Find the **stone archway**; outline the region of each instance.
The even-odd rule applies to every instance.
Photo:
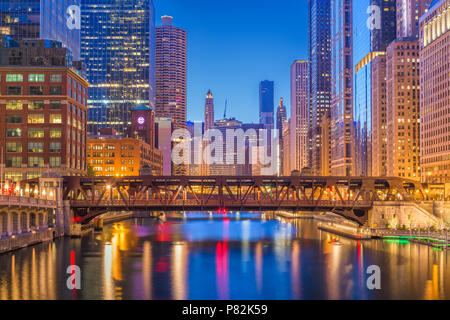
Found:
[[[21,212],[20,215],[20,221],[21,229],[22,233],[30,232],[29,231],[28,214],[25,212]]]
[[[38,219],[37,219],[35,211],[34,213],[33,211],[30,215],[30,227],[32,230],[37,229],[37,223]]]
[[[7,235],[7,218],[7,213],[5,212],[0,212],[0,239],[3,236]]]
[[[13,234],[17,234],[20,233],[20,218],[19,213],[15,212],[13,212],[11,213],[12,223],[12,232]]]

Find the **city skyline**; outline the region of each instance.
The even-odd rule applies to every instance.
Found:
[[[236,118],[246,123],[259,123],[259,83],[267,79],[275,82],[274,91],[275,102],[282,96],[288,109],[290,105],[290,64],[299,59],[308,59],[307,13],[304,9],[308,1],[284,1],[282,6],[274,6],[272,1],[264,0],[259,2],[257,8],[250,2],[229,1],[225,3],[216,3],[202,0],[191,3],[173,0],[154,0],[156,14],[157,26],[160,26],[160,17],[164,15],[173,16],[177,26],[186,30],[188,34],[187,40],[188,56],[187,119],[193,121],[203,121],[204,107],[204,94],[210,89],[214,94],[216,119],[222,118],[226,99],[228,101],[227,115]],[[216,62],[222,60],[222,65]],[[235,26],[228,24],[232,21]]]

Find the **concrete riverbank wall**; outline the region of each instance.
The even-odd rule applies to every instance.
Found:
[[[6,239],[0,240],[0,254],[4,253],[23,248],[29,246],[44,242],[51,241],[54,239],[55,233],[55,229],[51,228],[51,229],[35,231],[25,234],[15,235]]]

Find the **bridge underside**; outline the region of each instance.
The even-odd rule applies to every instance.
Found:
[[[64,177],[64,199],[69,201],[76,217],[84,223],[107,211],[213,211],[223,208],[233,211],[275,211],[280,210],[291,211],[334,212],[363,225],[367,220],[368,212],[372,206],[373,201],[385,201],[400,200],[404,201],[421,200],[425,197],[421,184],[414,181],[397,178],[305,177],[294,176],[290,177],[195,177],[177,176],[169,177],[144,176],[123,178],[103,177]]]

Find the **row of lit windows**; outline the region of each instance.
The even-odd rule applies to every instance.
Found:
[[[6,105],[6,110],[23,110],[23,104],[22,100],[7,100]],[[44,101],[40,100],[32,100],[28,101],[27,106],[28,110],[44,110],[45,106]],[[57,100],[51,100],[49,106],[50,110],[61,110],[62,106],[61,101]]]
[[[43,114],[29,114],[27,118],[27,123],[30,124],[44,124],[45,122],[45,115]],[[9,124],[18,124],[23,122],[23,116],[20,114],[9,114],[11,115],[6,115],[6,123]],[[50,114],[49,117],[49,123],[52,124],[61,124],[62,122],[62,115],[60,114]]]
[[[23,163],[22,161],[22,157],[18,156],[19,157],[6,157],[5,162],[6,169],[7,168],[21,168]],[[40,168],[45,167],[44,161],[44,157],[28,157],[27,159],[27,163],[28,167]],[[61,165],[61,157],[49,157],[49,166],[52,168],[60,167]]]
[[[28,138],[45,138],[45,130],[42,128],[28,128]],[[6,128],[6,137],[9,138],[21,138],[22,136],[22,129],[20,128]],[[60,128],[51,128],[49,131],[49,137],[52,138],[61,138],[62,136],[62,132]]]
[[[24,77],[23,74],[7,74],[6,77],[6,82],[23,82]],[[45,82],[45,74],[28,74],[28,82]],[[51,74],[50,77],[50,82],[58,83],[62,82],[62,75],[60,74]],[[1,77],[0,75],[0,79],[1,81]]]
[[[7,142],[5,146],[6,146],[6,152],[15,153],[21,153],[23,152],[22,143],[20,142]],[[44,151],[44,142],[29,142],[28,145],[28,152],[33,153],[43,153]],[[53,142],[49,143],[49,152],[53,153],[57,153],[61,152],[61,143],[59,142]]]

